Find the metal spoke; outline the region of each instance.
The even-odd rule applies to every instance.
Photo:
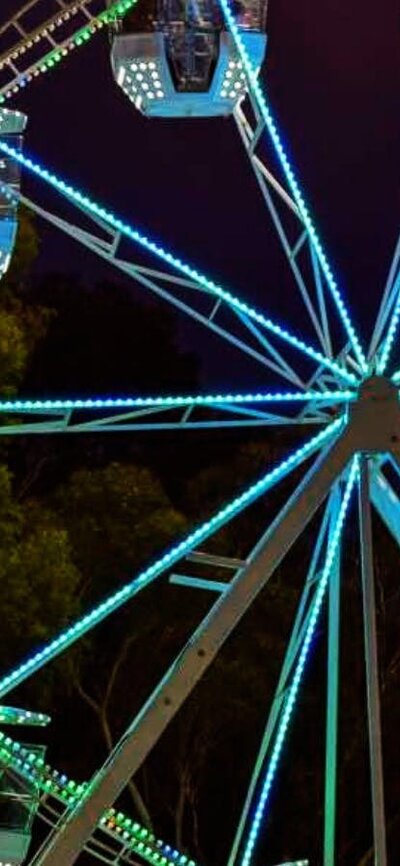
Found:
[[[220,4],[226,22],[235,44],[249,83],[249,90],[256,104],[258,112],[268,130],[269,134],[285,176],[292,196],[295,202],[316,254],[326,281],[342,322],[347,333],[362,372],[366,373],[368,369],[364,352],[332,272],[314,224],[309,212],[294,172],[286,153],[275,121],[260,84],[259,80],[241,36],[237,22],[227,0],[220,0]]]
[[[5,695],[78,640],[85,634],[141,591],[144,587],[148,586],[232,519],[301,464],[333,437],[338,435],[344,423],[339,419],[303,445],[262,478],[229,503],[144,571],[63,632],[42,649],[37,652],[0,680],[0,697]]]
[[[370,507],[369,463],[367,457],[362,457],[360,469],[359,500],[360,530],[363,600],[365,652],[370,760],[374,852],[376,866],[387,866],[386,837],[383,780],[382,753],[382,741],[380,711],[379,680],[376,626],[376,614],[373,557],[372,529]]]
[[[131,725],[114,748],[103,766],[92,779],[82,798],[65,822],[33,860],[31,866],[70,866],[91,834],[103,809],[115,801],[129,780],[136,772],[159,737],[205,671],[226,639],[305,527],[328,493],[331,486],[348,461],[351,453],[351,443],[343,434],[328,451],[321,456],[265,535],[258,543],[247,563],[213,607]],[[337,525],[337,531],[325,564],[326,580],[329,574],[355,477],[355,469],[353,464]],[[317,596],[314,610],[315,620],[318,615]],[[307,653],[304,647],[298,665]],[[311,638],[307,629],[308,642],[307,649]]]
[[[135,228],[126,223],[85,195],[81,193],[49,171],[18,152],[15,148],[0,140],[0,150],[14,159],[63,195],[83,206],[88,214],[94,213],[127,238],[162,260],[169,266],[193,280],[203,288],[236,312],[244,315],[285,343],[318,364],[327,367],[343,380],[353,384],[356,380],[355,376],[330,359],[324,356],[317,350],[292,333],[287,328],[280,325],[223,288],[180,259],[170,253]]]
[[[312,605],[320,577],[319,568],[321,555],[326,541],[332,509],[332,494],[331,494],[323,517],[300,600],[277,686],[269,710],[267,722],[256,759],[229,857],[226,866],[232,866],[236,863],[241,846],[257,786],[261,775],[264,769],[267,756],[282,710],[290,683],[290,677],[304,641],[305,634],[312,612]]]
[[[260,137],[257,133],[258,125],[254,130],[246,117],[242,107],[238,106],[234,112],[234,118],[243,144],[251,165],[265,203],[295,280],[295,284],[303,301],[323,351],[328,357],[332,357],[332,349],[326,313],[326,307],[323,295],[323,288],[315,253],[312,246],[307,244],[310,250],[311,258],[313,281],[315,285],[308,287],[310,276],[303,274],[299,261],[299,254],[308,236],[304,229],[300,237],[300,242],[293,246],[290,241],[272,194],[273,192],[285,206],[285,211],[303,227],[302,220],[296,205],[283,189],[255,152],[257,142]],[[311,298],[313,288],[317,299],[317,310]],[[249,98],[252,102],[252,95],[250,90]]]
[[[344,493],[341,499],[340,507],[326,554],[325,561],[312,608],[312,614],[307,626],[301,651],[294,670],[292,682],[286,694],[283,709],[275,739],[265,774],[259,799],[253,817],[245,848],[241,858],[241,866],[249,866],[252,860],[256,843],[269,798],[286,735],[300,687],[314,632],[319,616],[331,572],[334,565],[340,544],[343,527],[351,496],[358,473],[358,458],[354,457]]]

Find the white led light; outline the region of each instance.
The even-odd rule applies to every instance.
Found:
[[[164,92],[161,90],[157,90],[156,95],[158,98],[162,98],[164,96]]]
[[[118,85],[122,87],[123,85],[126,73],[126,69],[124,67],[120,67],[119,72],[118,70],[117,81]]]
[[[142,73],[141,74],[140,72],[136,74],[136,78],[138,81],[142,81],[144,77]]]
[[[145,82],[143,82],[142,85],[143,90],[146,91],[149,89],[149,85]]]
[[[132,71],[136,71],[137,69],[138,68],[136,63],[132,63],[130,67]]]
[[[142,70],[145,70],[147,66],[148,65],[144,62],[140,62],[139,64],[139,68]]]

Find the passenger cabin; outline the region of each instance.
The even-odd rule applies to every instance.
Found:
[[[9,267],[16,238],[17,226],[18,197],[20,185],[20,166],[12,159],[7,157],[0,150],[0,279]],[[26,116],[18,112],[0,108],[0,139],[9,143],[18,150],[22,150],[23,134],[26,124]]]
[[[32,825],[37,809],[39,801],[39,793],[36,783],[28,781],[26,777],[21,776],[10,767],[0,765],[0,862],[9,866],[20,866],[26,859],[31,839]],[[30,746],[30,752],[36,751],[41,755],[45,754],[43,747]]]
[[[124,18],[115,25],[112,34],[111,61],[115,80],[138,110],[151,117],[204,117],[229,115],[246,93],[246,77],[231,36],[227,29],[217,0],[142,0]],[[256,70],[262,65],[266,47],[265,27],[266,23],[267,0],[236,0],[233,9],[244,43]]]
[[[26,763],[13,759],[8,749],[0,749],[0,866],[20,866],[26,859],[31,840],[32,826],[39,803],[40,793],[37,772],[34,777],[31,772],[31,757],[40,759],[40,763],[44,765],[45,746],[39,745],[29,745],[29,758]],[[50,718],[43,714],[0,705],[0,724],[8,726],[28,726],[42,727],[50,723]],[[7,745],[8,738],[4,737],[2,741]],[[20,746],[14,751],[20,755]]]

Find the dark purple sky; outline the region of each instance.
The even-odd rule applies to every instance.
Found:
[[[224,120],[200,121],[150,121],[138,114],[113,83],[109,65],[107,37],[102,33],[47,77],[40,78],[15,104],[30,114],[26,149],[148,232],[166,240],[176,251],[233,289],[280,314],[281,262],[258,192],[232,122]],[[384,5],[364,0],[301,0],[270,0],[268,25],[269,45],[265,74],[272,103],[342,287],[352,305],[356,321],[365,326],[378,299],[400,224],[399,168],[400,150],[400,14],[397,0],[385,0]],[[71,242],[46,232],[41,267],[75,270],[90,278],[109,272]],[[0,18],[21,5],[13,0],[2,0]],[[293,327],[285,295],[284,315]],[[32,181],[26,178],[25,189],[32,192]]]

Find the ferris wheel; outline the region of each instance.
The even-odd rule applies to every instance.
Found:
[[[375,865],[387,865],[371,511],[371,502],[396,542],[400,544],[400,505],[392,478],[400,475],[400,374],[391,363],[400,317],[400,239],[395,249],[368,349],[357,332],[279,132],[259,72],[266,48],[266,2],[246,0],[234,6],[226,0],[161,0],[153,4],[123,0],[103,6],[95,0],[57,0],[57,11],[49,20],[43,0],[30,0],[0,31],[10,45],[0,59],[0,270],[6,272],[15,240],[19,202],[163,300],[195,320],[238,352],[262,366],[266,390],[209,394],[95,396],[89,399],[1,400],[0,411],[7,422],[0,430],[5,435],[151,430],[174,430],[288,427],[305,430],[295,450],[139,574],[0,679],[1,699],[164,574],[176,583],[206,591],[217,600],[105,762],[88,783],[78,784],[47,766],[41,749],[35,752],[0,733],[0,760],[3,771],[0,802],[24,804],[24,827],[0,835],[0,862],[16,866],[27,858],[31,824],[36,811],[53,829],[30,861],[33,866],[71,866],[84,848],[103,862],[116,864],[146,862],[156,866],[195,864],[112,806],[243,616],[312,519],[318,516],[319,528],[283,664],[227,866],[251,866],[305,674],[312,641],[325,602],[328,606],[326,736],[323,866],[335,865],[338,744],[341,545],[347,517],[358,489],[365,669]],[[8,106],[14,95],[59,64],[103,27],[110,28],[112,69],[116,82],[136,109],[151,118],[232,117],[293,279],[293,297],[300,301],[312,337],[303,338],[287,323],[291,310],[283,310],[279,321],[176,255],[87,194],[25,154],[22,141],[27,118]],[[205,549],[208,538],[301,467],[304,471],[287,502],[243,561],[215,555]],[[34,175],[76,210],[74,223],[21,192],[21,169]],[[45,725],[48,717],[3,706],[0,722]],[[23,22],[32,8],[44,15],[34,32]],[[154,266],[147,267],[133,259],[138,249],[154,257]],[[181,562],[196,563],[196,577],[178,572]],[[225,568],[230,579],[223,583],[212,578],[216,568]],[[305,851],[302,859],[293,859],[290,866],[306,866]]]

